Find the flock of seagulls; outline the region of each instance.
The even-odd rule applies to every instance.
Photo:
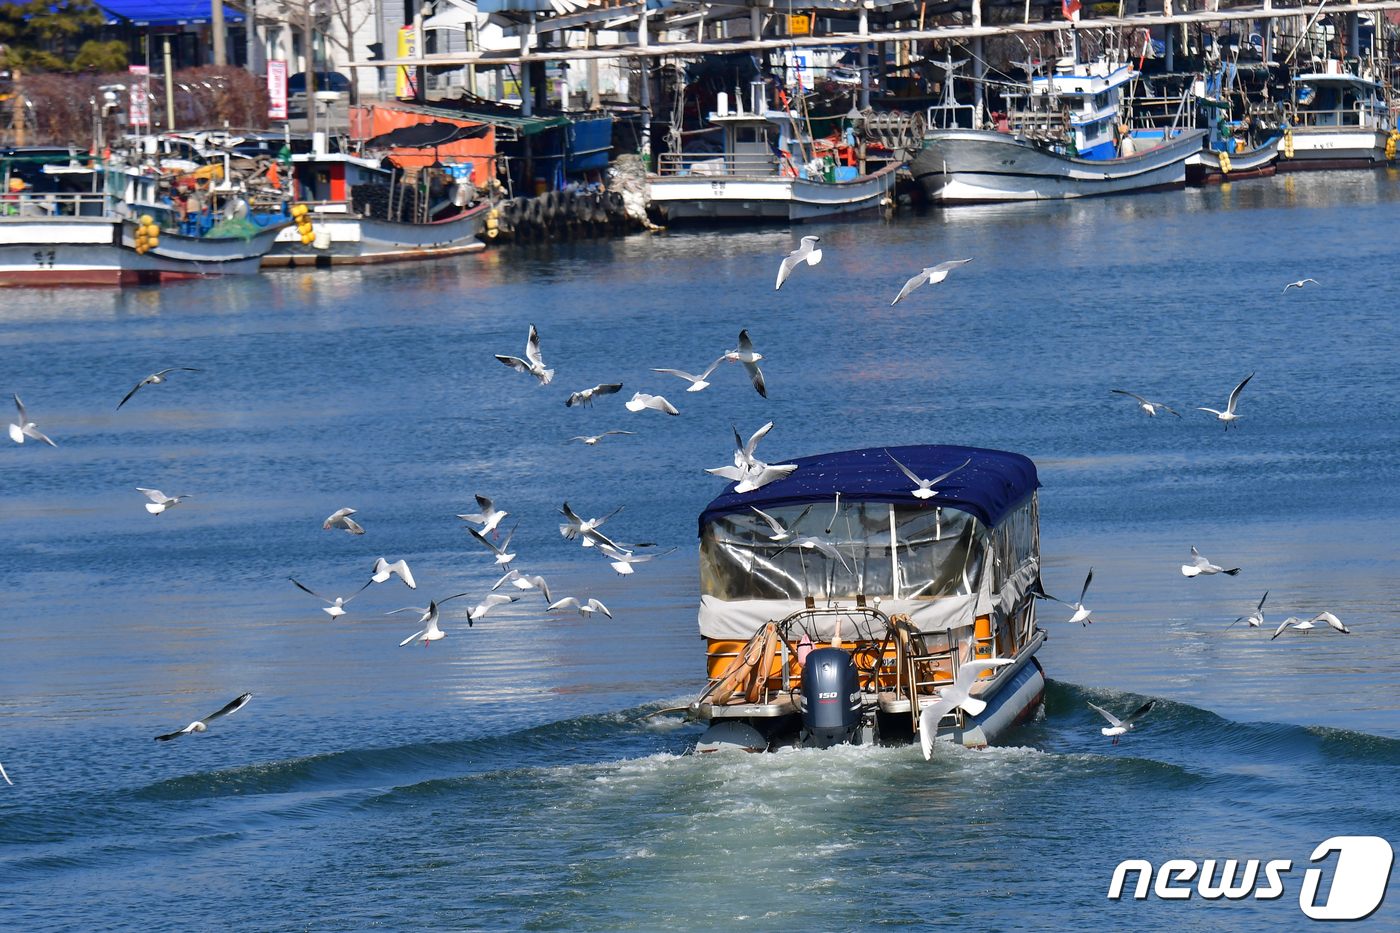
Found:
[[[1196,410],[1207,412],[1215,415],[1217,421],[1223,422],[1227,431],[1231,425],[1241,417],[1236,411],[1240,393],[1255,374],[1251,374],[1238,384],[1228,397],[1226,408],[1222,411],[1206,407],[1197,407]],[[1155,417],[1158,411],[1164,411],[1181,418],[1180,414],[1162,403],[1148,400],[1142,396],[1119,389],[1110,389],[1112,393],[1128,396],[1137,400],[1137,407],[1143,410],[1150,417]]]

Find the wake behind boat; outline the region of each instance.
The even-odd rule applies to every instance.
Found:
[[[969,703],[947,709],[937,724],[937,738],[980,747],[1036,714],[1046,683],[1035,654],[1046,638],[1035,621],[1035,594],[1039,591],[1038,480],[1034,464],[1022,455],[998,451],[933,445],[856,450],[799,458],[796,471],[751,493],[724,492],[700,514],[701,636],[706,639],[709,682],[689,714],[710,724],[696,748],[703,753],[729,747],[758,752],[779,746],[912,742],[920,731],[920,711],[936,703],[948,704],[960,685],[971,682]],[[964,464],[925,497],[900,466],[931,478]]]

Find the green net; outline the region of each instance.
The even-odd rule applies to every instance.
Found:
[[[229,218],[215,225],[208,233],[208,237],[235,237],[245,239],[250,239],[265,229],[245,218]]]

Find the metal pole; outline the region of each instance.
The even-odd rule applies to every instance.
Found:
[[[860,90],[858,100],[859,109],[864,110],[870,107],[870,94],[869,43],[865,43],[860,46]],[[859,11],[858,34],[864,36],[869,34],[868,21],[868,12],[863,5]]]
[[[755,6],[750,8],[750,38],[756,39],[761,38],[763,30],[763,13],[759,7]]]
[[[413,21],[415,58],[422,62],[425,58],[426,52],[426,39],[422,25],[422,0],[415,4]],[[420,103],[426,102],[426,69],[422,64],[415,67],[415,100]]]
[[[307,132],[314,135],[317,126],[315,98],[316,86],[316,74],[314,48],[313,5],[314,0],[304,0],[302,29],[303,33],[303,50],[305,62],[304,72],[306,76],[305,81]]]
[[[225,29],[224,12],[222,0],[211,0],[211,27],[214,65],[222,67],[227,65],[225,42]]]
[[[173,69],[169,35],[164,35],[163,40],[163,51],[165,76],[165,90],[167,117],[167,125],[166,132],[173,132],[175,128],[175,111],[173,95]]]
[[[519,78],[522,116],[533,116],[533,95],[531,87],[531,63],[522,60],[519,65]],[[521,35],[520,44],[522,58],[529,53],[531,44],[535,31],[536,16],[535,12],[529,12],[528,28]]]
[[[590,109],[595,110],[599,109],[601,105],[601,94],[599,86],[599,74],[598,59],[590,58],[587,64],[587,79],[589,87]],[[589,48],[596,46],[596,30],[590,26],[586,31],[586,43]]]
[[[651,151],[651,110],[649,65],[647,57],[643,55],[640,59],[640,75],[641,79],[640,98],[642,121],[641,155],[645,167],[650,171]],[[638,47],[645,50],[649,45],[649,10],[644,4],[639,18]]]

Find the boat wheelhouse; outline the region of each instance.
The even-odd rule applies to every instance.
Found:
[[[1300,73],[1292,78],[1289,123],[1282,145],[1283,157],[1278,164],[1278,171],[1365,168],[1384,164],[1394,158],[1396,133],[1382,86],[1365,78],[1343,72],[1334,61],[1326,73]]]
[[[1033,716],[1043,697],[1044,674],[1033,656],[1045,639],[1034,617],[1040,576],[1037,475],[1033,461],[1019,454],[984,449],[930,445],[855,450],[801,458],[791,475],[742,495],[731,487],[700,514],[701,634],[706,641],[708,683],[690,714],[711,724],[697,748],[703,752],[731,746],[757,751],[784,744],[905,743],[918,734],[920,712],[979,661],[1010,661],[985,670],[970,691],[985,708],[952,710],[939,722],[937,736],[974,747],[986,745],[1007,729]],[[899,465],[928,478],[958,469],[927,495]],[[765,514],[787,529],[776,533]]]

